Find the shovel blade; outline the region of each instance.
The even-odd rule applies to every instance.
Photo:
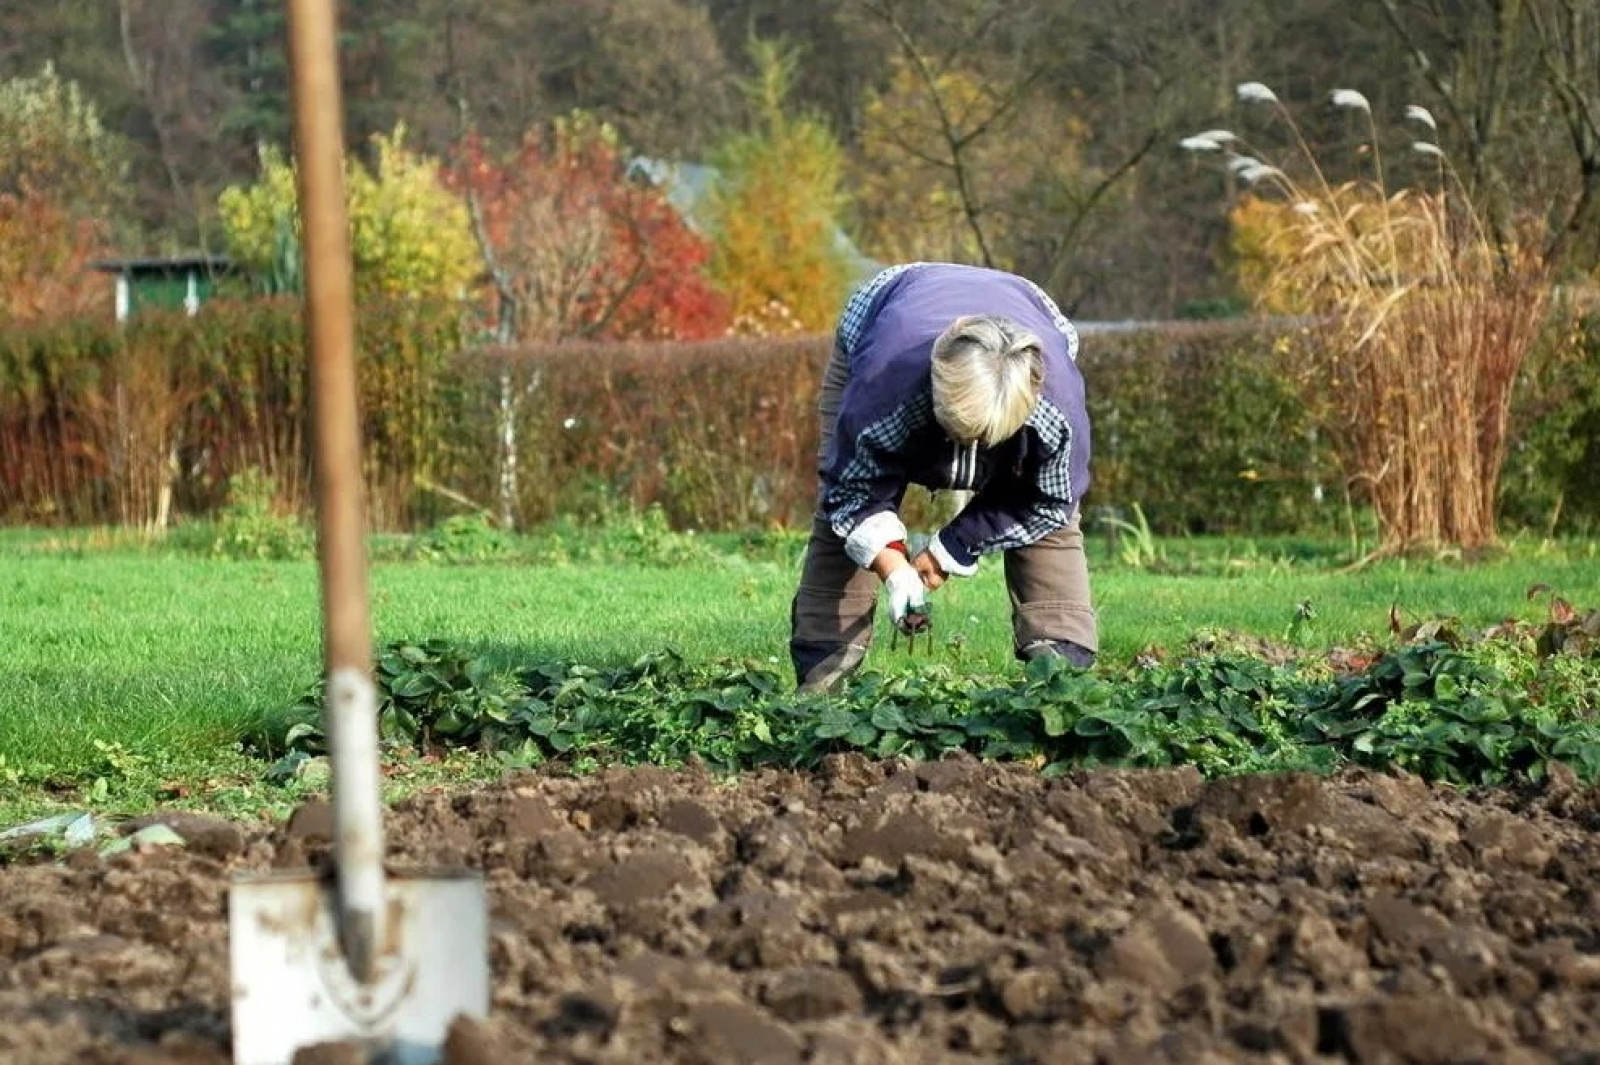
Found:
[[[482,879],[475,871],[451,871],[388,876],[385,883],[386,933],[371,980],[356,980],[345,961],[337,928],[337,899],[333,882],[310,871],[269,873],[235,878],[229,896],[233,1052],[235,1065],[289,1065],[297,1049],[321,1043],[355,1041],[368,1045],[376,1059],[395,1065],[430,1065],[438,1061],[449,1026],[459,1014],[482,1019],[489,1010],[486,909]]]

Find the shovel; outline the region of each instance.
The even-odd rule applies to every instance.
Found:
[[[467,869],[390,874],[385,870],[378,751],[376,690],[372,680],[349,243],[343,184],[343,140],[332,0],[288,0],[289,34],[306,279],[305,301],[316,433],[318,535],[327,680],[324,713],[330,751],[334,816],[333,862],[326,875],[310,870],[239,876],[229,891],[233,1051],[236,1065],[289,1065],[299,1049],[332,1042],[360,1043],[370,1060],[388,1065],[428,1065],[438,1060],[449,1027],[457,1016],[484,1017],[489,1005],[486,910],[482,877]]]

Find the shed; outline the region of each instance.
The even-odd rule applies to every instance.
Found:
[[[115,300],[116,319],[121,323],[143,308],[184,309],[191,315],[214,293],[218,280],[235,272],[231,260],[225,256],[195,253],[161,257],[139,257],[97,260],[90,264],[94,269],[114,275],[116,281]]]

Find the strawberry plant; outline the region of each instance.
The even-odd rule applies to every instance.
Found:
[[[642,761],[671,765],[696,760],[723,774],[761,765],[806,766],[837,750],[929,761],[956,750],[988,759],[1035,761],[1052,775],[1075,767],[1195,765],[1208,776],[1259,772],[1330,771],[1344,764],[1402,768],[1432,779],[1471,785],[1541,777],[1553,760],[1568,763],[1584,780],[1600,780],[1600,658],[1574,653],[1583,641],[1574,636],[1546,655],[1554,639],[1501,628],[1468,642],[1444,621],[1413,626],[1391,649],[1366,655],[1284,662],[1212,640],[1173,661],[1141,661],[1118,677],[1073,667],[1060,659],[1036,659],[1012,676],[976,676],[943,663],[895,673],[865,671],[839,695],[799,695],[771,662],[692,662],[670,649],[611,668],[547,659],[506,671],[448,641],[390,644],[378,656],[381,734],[388,744],[427,752],[450,746],[489,748],[510,766],[562,760],[576,767]],[[322,747],[316,690],[303,699],[282,746],[313,754]],[[1558,621],[1583,636],[1582,614]]]
[[[376,657],[375,680],[378,691],[379,738],[391,746],[409,746],[426,753],[441,747],[470,747],[484,742],[494,747],[510,741],[509,727],[513,711],[520,708],[525,697],[517,684],[483,658],[447,640],[430,640],[417,643],[399,642],[386,645]],[[324,753],[327,744],[321,717],[325,686],[321,681],[302,696],[291,711],[283,746],[308,753]]]

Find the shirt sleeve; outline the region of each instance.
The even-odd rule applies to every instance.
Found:
[[[895,513],[907,483],[906,448],[913,433],[932,420],[931,398],[924,393],[888,412],[849,439],[840,441],[840,457],[826,479],[820,506],[833,531],[846,541],[846,554],[864,568],[889,543],[907,538],[905,529]]]

